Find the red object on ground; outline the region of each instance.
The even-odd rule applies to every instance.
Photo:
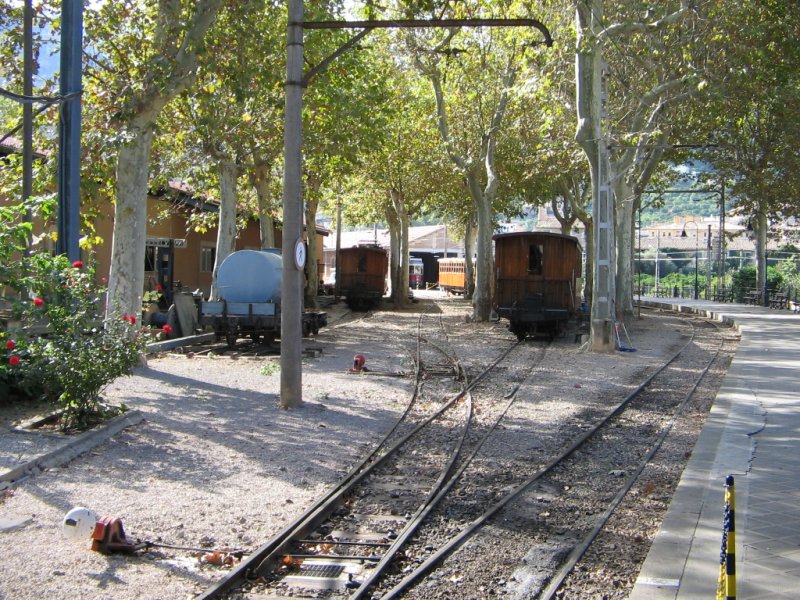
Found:
[[[127,539],[120,519],[115,517],[103,517],[96,523],[94,531],[91,537],[92,541],[92,550],[99,552],[106,555],[114,553],[132,553],[144,547],[146,544],[136,544],[129,541]]]

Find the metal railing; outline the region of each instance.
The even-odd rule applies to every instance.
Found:
[[[784,287],[777,287],[760,289],[739,286],[731,287],[715,285],[709,288],[700,286],[699,298],[717,302],[726,302],[768,307],[780,310],[791,310],[795,312],[800,312],[800,288]],[[672,286],[659,285],[657,289],[653,284],[644,284],[635,292],[645,297],[688,299],[694,298],[694,285]]]

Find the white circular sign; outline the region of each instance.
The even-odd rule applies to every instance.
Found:
[[[295,265],[298,270],[302,270],[304,268],[306,261],[306,247],[301,237],[296,243],[294,254]]]

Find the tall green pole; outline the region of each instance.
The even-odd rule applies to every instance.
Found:
[[[280,403],[283,408],[298,407],[302,402],[302,371],[301,360],[303,297],[303,270],[296,263],[296,248],[298,243],[302,244],[302,110],[303,88],[303,30],[304,0],[289,0],[288,9],[286,86],[285,90],[284,167],[282,250],[282,272],[281,358],[281,392]]]

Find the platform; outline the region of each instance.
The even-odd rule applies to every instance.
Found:
[[[715,598],[719,574],[722,545],[725,481],[727,474],[735,477],[736,561],[736,597],[747,600],[797,598],[800,591],[800,315],[787,310],[696,300],[642,298],[643,306],[662,306],[681,311],[697,313],[734,324],[741,331],[741,341],[659,531],[629,599],[648,600]]]

